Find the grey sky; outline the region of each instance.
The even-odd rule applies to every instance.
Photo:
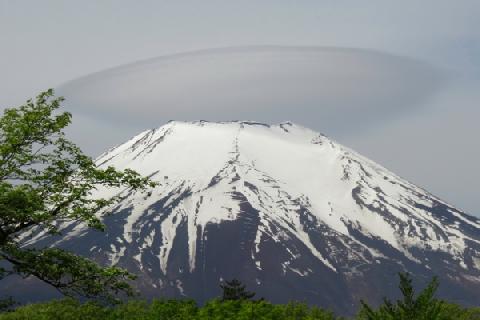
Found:
[[[177,62],[174,67],[166,68],[164,58],[149,61],[156,66],[149,71],[149,78],[161,71],[172,81],[158,80],[160,102],[176,105],[175,111],[149,108],[148,103],[137,106],[104,103],[93,85],[72,93],[70,109],[75,113],[71,134],[87,151],[94,154],[144,128],[161,125],[169,118],[197,118],[203,113],[209,118],[225,119],[231,115],[255,117],[265,121],[289,118],[333,137],[459,207],[480,215],[478,196],[480,172],[477,167],[480,149],[478,124],[480,89],[480,2],[476,0],[370,1],[360,3],[356,1],[177,1],[173,2],[161,1],[0,1],[0,106],[14,106],[47,87],[57,87],[69,80],[109,68],[149,58],[202,49],[259,45],[325,47],[347,47],[349,63],[320,49],[314,60],[297,69],[298,61],[306,61],[304,49],[286,55],[278,48],[275,59],[269,60],[267,78],[256,70],[245,71],[243,81],[235,77],[240,69],[232,68],[228,62],[244,59],[239,66],[255,66],[258,61],[258,51],[253,58],[227,57],[223,54],[210,56],[213,61],[207,62],[196,55],[188,61]],[[245,99],[246,106],[226,103],[236,95]],[[99,87],[113,82],[103,73],[99,73]],[[210,95],[218,84],[223,84],[222,94]],[[120,91],[107,96],[117,98],[132,91]],[[187,99],[189,93],[201,104],[193,110],[194,101]],[[193,65],[196,77],[192,79],[186,70]],[[310,87],[312,82],[325,84],[320,87]],[[92,96],[82,97],[81,92],[89,92]],[[246,90],[246,80],[254,90]],[[129,70],[129,74],[139,74],[137,70]],[[132,83],[132,88],[139,88],[138,83]],[[285,76],[294,73],[295,79]]]

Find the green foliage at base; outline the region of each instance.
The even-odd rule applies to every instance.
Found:
[[[188,300],[157,300],[150,303],[143,301],[132,301],[113,307],[106,307],[90,302],[82,304],[73,299],[67,299],[45,303],[33,304],[21,307],[12,312],[0,314],[0,320],[62,320],[66,319],[79,320],[115,320],[119,319],[126,320],[191,320],[230,320],[249,320],[256,319],[261,320],[295,320],[299,319],[312,320],[327,320],[342,319],[334,316],[331,312],[314,307],[310,307],[301,303],[291,303],[283,305],[276,305],[263,301],[249,301],[245,300],[220,302],[220,300],[212,300],[202,307],[198,307],[194,301]]]
[[[436,298],[435,295],[439,285],[438,279],[435,276],[428,285],[416,295],[413,284],[413,280],[409,273],[399,273],[399,288],[402,294],[402,298],[393,303],[389,298],[384,298],[384,302],[376,310],[363,301],[361,301],[362,306],[358,315],[357,319],[362,320],[458,320],[469,320],[480,319],[480,308],[464,309],[457,305]]]
[[[402,320],[406,319],[413,320],[480,320],[480,308],[464,308],[456,304],[443,301],[436,315],[419,314],[415,315],[409,318],[403,314],[399,312],[395,313],[391,313],[385,312],[382,305],[376,312],[373,316],[365,314],[365,309],[362,309],[356,319],[359,320]]]
[[[303,303],[293,302],[286,304],[273,304],[262,299],[258,300],[250,300],[255,293],[246,291],[245,287],[240,281],[234,280],[220,286],[224,289],[223,299],[212,299],[201,308],[192,300],[156,300],[149,302],[138,300],[133,300],[122,304],[106,306],[99,303],[90,301],[83,304],[73,299],[67,299],[29,305],[20,307],[13,311],[0,313],[0,320],[28,319],[35,320],[65,319],[80,320],[127,320],[131,319],[150,320],[242,320],[329,320],[342,319],[331,312],[315,307],[310,307]],[[378,308],[374,308],[362,301],[356,320],[480,320],[480,308],[463,308],[458,305],[436,298],[435,294],[439,284],[436,277],[421,291],[417,294],[414,289],[412,279],[408,273],[399,273],[399,288],[402,294],[401,299],[394,302],[386,298]],[[8,308],[12,301],[7,299],[4,304]]]
[[[0,320],[115,320],[119,319],[124,320],[227,320],[339,320],[345,318],[337,317],[331,312],[315,307],[309,307],[305,304],[294,302],[286,304],[277,305],[264,301],[253,301],[245,300],[231,301],[212,300],[202,307],[198,307],[194,300],[156,300],[152,302],[140,301],[132,301],[111,307],[106,307],[97,303],[91,302],[81,303],[72,299],[65,299],[19,307],[13,312],[0,313]],[[455,304],[443,302],[438,314],[431,318],[419,317],[409,318],[413,320],[417,319],[440,320],[480,320],[480,308],[463,308]],[[395,319],[404,319],[397,315],[381,314],[377,319],[386,320]],[[355,319],[360,320],[367,319],[364,314],[359,314]]]

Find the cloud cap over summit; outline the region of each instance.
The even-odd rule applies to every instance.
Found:
[[[204,50],[155,58],[95,73],[69,82],[59,88],[58,92],[68,99],[70,107],[81,113],[100,115],[107,119],[140,124],[144,127],[154,127],[171,119],[194,120],[202,119],[219,120],[251,119],[273,122],[292,120],[331,131],[356,125],[361,125],[380,118],[389,117],[410,108],[414,108],[439,89],[444,79],[440,71],[425,63],[411,59],[374,51],[344,48],[310,47],[258,46]],[[355,121],[346,120],[345,113]]]

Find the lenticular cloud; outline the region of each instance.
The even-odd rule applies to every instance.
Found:
[[[311,47],[273,47],[271,46],[215,49],[165,56],[118,67],[89,75],[69,82],[58,88],[58,92],[66,97],[70,107],[76,112],[112,120],[149,127],[155,127],[171,119],[192,120],[202,119],[220,121],[243,119],[252,119],[260,121],[274,121],[293,120],[329,131],[335,128],[373,121],[416,106],[437,90],[441,84],[441,77],[436,69],[419,61],[367,50]]]

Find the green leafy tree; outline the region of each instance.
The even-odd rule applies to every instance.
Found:
[[[376,311],[362,300],[361,302],[362,306],[359,318],[369,320],[407,320],[411,319],[426,320],[446,319],[441,314],[444,302],[435,298],[435,294],[438,287],[439,283],[436,277],[416,296],[412,283],[412,277],[407,273],[399,273],[399,277],[400,281],[399,288],[402,294],[402,299],[394,303],[386,298],[381,306]]]
[[[222,301],[235,300],[249,300],[255,296],[255,292],[250,292],[246,290],[246,286],[242,284],[239,280],[235,279],[230,281],[226,281],[219,285],[223,291],[222,297]]]
[[[477,307],[473,308],[465,308],[457,304],[449,302],[445,302],[442,306],[442,311],[441,309],[440,315],[441,315],[439,319],[446,320],[480,320],[480,308]]]
[[[117,294],[133,294],[129,282],[134,276],[124,270],[116,267],[102,267],[87,259],[57,248],[26,248],[22,245],[21,236],[43,232],[47,234],[59,234],[61,224],[65,222],[78,222],[99,230],[104,229],[99,212],[118,201],[119,197],[105,198],[93,198],[92,193],[98,187],[122,187],[142,190],[155,184],[132,170],[117,171],[113,167],[99,168],[91,158],[83,153],[77,146],[65,137],[64,130],[71,122],[71,114],[58,111],[64,98],[54,96],[54,92],[50,89],[17,108],[6,109],[0,120],[0,261],[0,279],[16,273],[26,278],[33,276],[54,287],[67,296],[79,296],[111,299]]]

